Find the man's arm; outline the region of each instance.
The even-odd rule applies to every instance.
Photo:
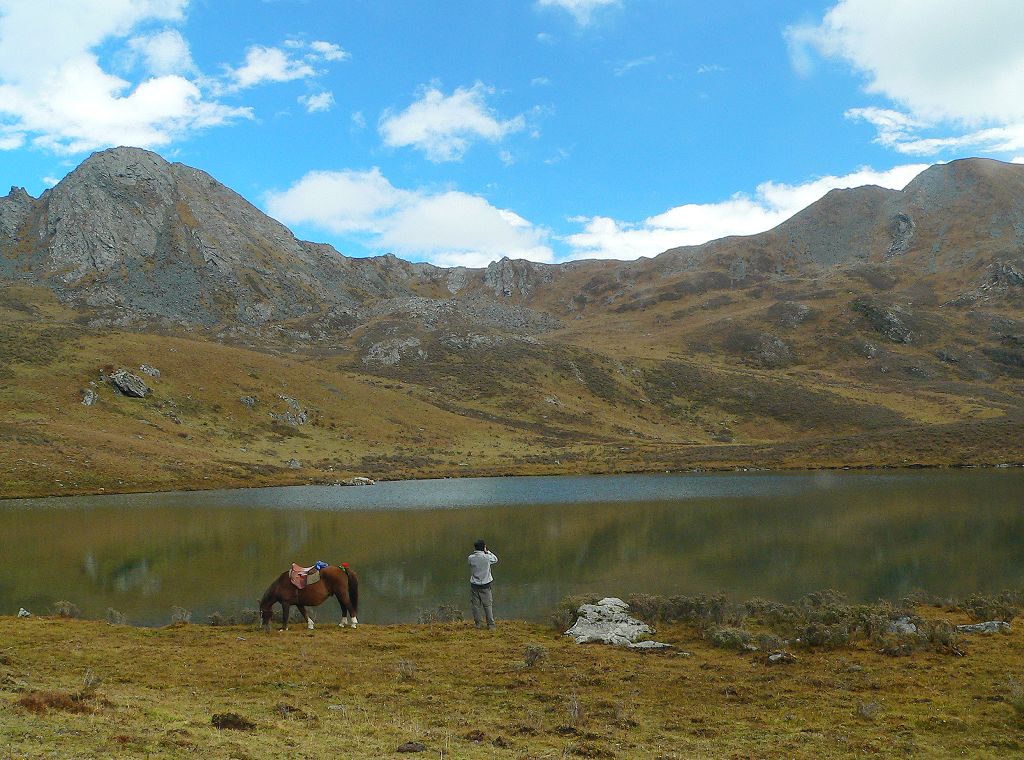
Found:
[[[498,562],[498,558],[494,553],[489,550],[488,549],[485,553],[491,564],[494,564]]]

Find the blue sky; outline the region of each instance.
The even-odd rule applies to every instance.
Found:
[[[1024,153],[1024,3],[1004,0],[854,0],[696,3],[685,0],[510,0],[406,2],[360,0],[0,0],[0,184],[25,186],[36,196],[98,148],[135,144],[208,172],[290,226],[302,238],[331,243],[348,256],[394,252],[402,258],[478,266],[505,255],[549,262],[585,257],[636,258],[679,245],[770,228],[834,187],[873,183],[900,188],[927,164],[975,154],[1013,161]]]

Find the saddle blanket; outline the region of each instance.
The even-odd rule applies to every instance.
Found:
[[[327,563],[318,560],[313,566],[306,567],[293,563],[289,572],[289,578],[292,584],[299,589],[303,589],[308,586],[316,583],[320,581],[320,570],[327,567]]]

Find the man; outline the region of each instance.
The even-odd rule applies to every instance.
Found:
[[[492,607],[492,593],[491,589],[493,581],[490,567],[498,561],[496,555],[489,551],[484,540],[480,539],[474,543],[475,551],[469,555],[468,560],[471,572],[470,580],[471,590],[471,604],[476,627],[481,629],[484,619],[489,630],[496,629]]]

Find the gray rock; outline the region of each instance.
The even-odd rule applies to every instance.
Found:
[[[278,394],[278,398],[285,403],[286,407],[284,411],[280,412],[271,412],[270,417],[276,421],[284,423],[294,427],[298,427],[305,424],[308,420],[308,413],[295,398],[286,395]]]
[[[888,306],[874,303],[867,298],[857,298],[852,305],[852,309],[862,314],[870,327],[883,335],[893,342],[908,344],[913,343],[913,333],[909,323],[911,317],[910,313],[898,306],[892,305]]]
[[[425,745],[419,742],[413,742],[406,742],[400,745],[396,748],[396,752],[401,753],[418,753],[426,751]]]
[[[251,410],[255,407],[258,402],[258,398],[254,396],[241,396],[239,400],[246,407]]]
[[[82,405],[89,407],[97,403],[99,396],[97,392],[91,388],[82,389],[82,399],[81,401]]]
[[[627,645],[630,649],[645,650],[661,650],[674,648],[671,644],[648,640],[632,643]]]
[[[109,379],[110,384],[121,393],[126,396],[136,398],[144,398],[150,394],[151,390],[141,378],[134,374],[122,368],[113,373]]]
[[[18,610],[17,617],[20,618],[26,618],[31,616],[31,613],[23,607]]]
[[[141,372],[147,375],[158,379],[161,375],[161,371],[147,364],[142,364],[139,368]]]
[[[891,243],[887,253],[889,257],[903,254],[908,250],[916,229],[916,225],[913,219],[907,213],[899,212],[893,218],[890,227]]]
[[[397,366],[403,359],[412,358],[424,359],[428,355],[420,348],[422,341],[416,337],[404,337],[380,342],[372,345],[362,360],[363,364],[385,367]]]
[[[594,604],[584,604],[579,608],[577,621],[564,635],[570,636],[578,643],[601,643],[629,647],[644,637],[655,633],[651,627],[627,614],[628,605],[619,598],[605,598]],[[652,648],[652,644],[640,648]]]
[[[334,485],[345,486],[362,486],[375,485],[376,481],[370,478],[361,476],[349,478],[338,482]]]
[[[997,621],[993,620],[975,624],[961,625],[957,625],[957,631],[961,633],[983,633],[988,634],[1005,632],[1008,633],[1011,628],[1010,623],[1003,621]]]
[[[302,466],[300,461],[292,457],[287,463],[288,467],[292,469],[298,469]]]
[[[889,622],[886,626],[886,632],[904,635],[914,634],[918,633],[918,627],[913,623],[909,617],[905,616]]]
[[[768,656],[766,662],[770,665],[790,664],[797,661],[797,658],[792,654],[785,651],[772,653]]]

